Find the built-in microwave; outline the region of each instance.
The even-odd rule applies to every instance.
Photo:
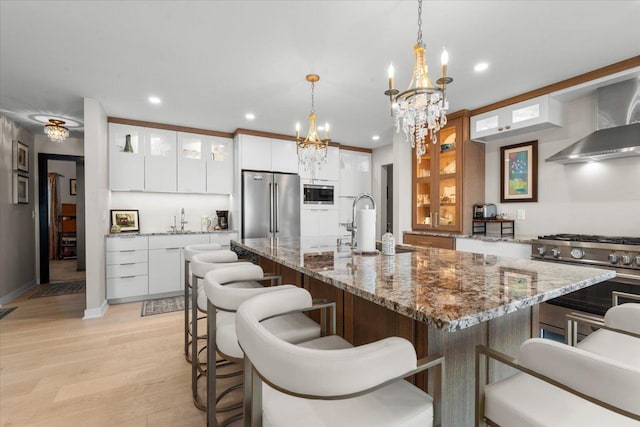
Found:
[[[325,185],[303,184],[303,204],[320,205],[334,205],[334,191],[335,187],[332,185]]]

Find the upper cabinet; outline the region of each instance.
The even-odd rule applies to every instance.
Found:
[[[240,135],[241,153],[240,165],[242,170],[253,170],[292,173],[298,173],[298,160],[295,142],[264,137],[243,134]]]
[[[191,193],[204,193],[206,190],[206,168],[207,164],[206,157],[206,149],[209,144],[210,137],[205,135],[179,132],[177,133],[178,149],[178,156],[177,160],[178,174],[178,192]]]
[[[143,128],[145,148],[145,191],[156,192],[176,192],[176,132],[173,131],[149,128]]]
[[[492,141],[507,137],[563,125],[562,104],[548,95],[544,95],[471,117],[471,139],[475,141],[484,142]]]
[[[136,190],[143,191],[145,187],[145,173],[144,128],[120,124],[110,123],[109,126],[109,188],[113,190]]]
[[[355,197],[362,193],[371,193],[371,153],[347,150],[339,150],[339,195],[345,197]]]
[[[327,149],[327,162],[321,165],[314,178],[316,180],[325,180],[338,181],[340,178],[340,151],[338,147],[329,146]],[[300,177],[306,179],[312,179],[311,172],[304,169],[304,167],[300,165]]]
[[[233,153],[232,140],[227,138],[210,137],[206,153],[206,192],[214,194],[231,194],[233,190]]]

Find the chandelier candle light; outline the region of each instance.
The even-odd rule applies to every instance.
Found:
[[[324,140],[319,137],[317,126],[317,118],[314,108],[314,91],[315,83],[321,78],[315,74],[310,74],[306,76],[306,80],[311,83],[311,111],[309,115],[309,127],[307,135],[304,141],[300,136],[300,123],[296,123],[296,136],[297,152],[299,164],[303,166],[306,171],[310,172],[313,180],[321,165],[327,163],[327,147],[329,143],[329,124],[326,123],[324,129]]]
[[[412,148],[416,148],[416,156],[419,158],[426,153],[425,139],[428,135],[432,143],[436,145],[438,131],[447,124],[446,113],[449,107],[445,95],[446,85],[453,82],[452,78],[447,76],[448,53],[444,48],[441,57],[441,76],[436,82],[438,86],[434,87],[428,76],[428,69],[424,60],[425,46],[422,40],[422,0],[418,0],[418,31],[417,42],[414,46],[415,59],[412,79],[406,91],[400,93],[398,89],[394,89],[394,69],[392,64],[388,68],[389,89],[383,93],[391,98],[391,113],[395,120],[396,132],[403,131],[407,140],[411,142]]]
[[[69,131],[65,126],[64,128],[65,121],[54,119],[49,119],[49,124],[46,124],[44,128],[44,133],[54,142],[58,143],[62,143],[69,135]]]

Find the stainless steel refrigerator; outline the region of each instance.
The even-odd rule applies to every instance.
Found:
[[[300,179],[298,175],[264,172],[242,171],[242,238],[281,237],[300,237]]]

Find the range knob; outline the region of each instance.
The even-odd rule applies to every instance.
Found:
[[[542,246],[540,247],[538,247],[537,250],[539,254],[539,255],[544,256],[546,252],[546,247]],[[638,258],[640,259],[640,255]]]
[[[621,258],[621,261],[623,265],[630,265],[631,263],[631,256],[627,255],[623,255]]]
[[[553,248],[551,251],[553,256],[557,258],[558,256],[559,258],[560,253],[560,249],[556,248]]]
[[[578,259],[579,259],[583,258],[585,254],[583,249],[577,248],[573,248],[572,250],[571,248],[570,254],[573,258]]]
[[[609,263],[616,264],[618,260],[618,256],[614,253],[610,253],[608,256]]]

